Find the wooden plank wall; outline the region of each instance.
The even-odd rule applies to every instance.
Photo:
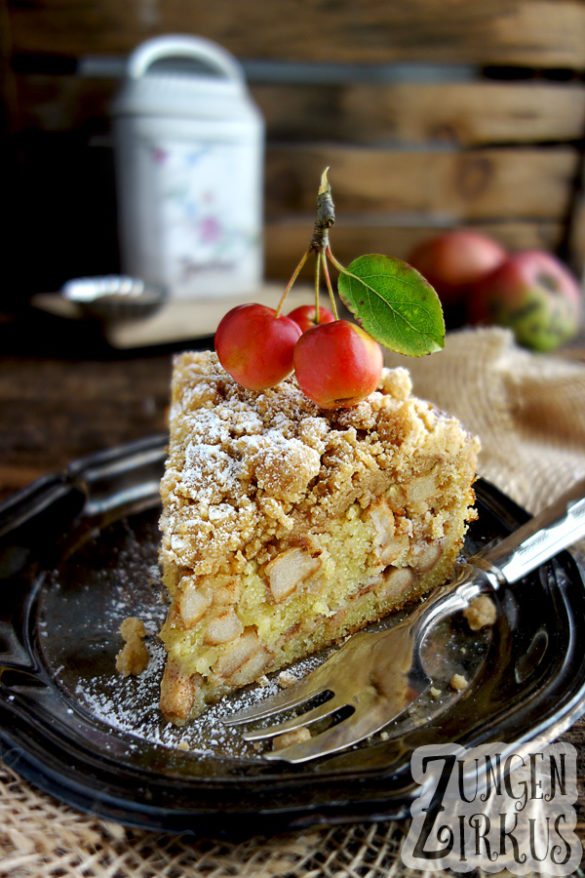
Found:
[[[540,247],[556,251],[580,272],[585,261],[585,224],[583,206],[583,166],[585,127],[585,2],[579,0],[412,0],[408,4],[382,0],[294,0],[205,3],[192,0],[149,0],[128,4],[113,0],[27,0],[3,0],[0,23],[6,156],[12,167],[8,180],[14,240],[10,247],[17,282],[25,291],[54,286],[74,274],[117,270],[117,247],[109,107],[125,55],[146,38],[161,33],[194,33],[219,41],[244,64],[253,97],[267,119],[265,187],[266,277],[286,278],[306,244],[311,231],[316,185],[323,166],[329,165],[339,219],[331,239],[342,261],[365,251],[381,250],[404,258],[415,244],[433,230],[469,224],[487,231],[512,247]]]

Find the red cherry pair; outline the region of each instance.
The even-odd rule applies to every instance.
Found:
[[[300,387],[307,396],[321,408],[334,409],[352,406],[370,394],[379,383],[383,362],[382,353],[378,344],[358,326],[345,320],[338,320],[326,309],[320,307],[318,325],[314,306],[301,306],[286,316],[277,314],[274,309],[258,304],[245,304],[230,310],[219,323],[215,338],[215,349],[221,364],[237,382],[248,389],[260,391],[276,385],[294,370]]]

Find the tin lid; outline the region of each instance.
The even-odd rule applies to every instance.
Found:
[[[226,115],[248,115],[253,106],[248,94],[242,69],[234,57],[219,45],[207,39],[183,35],[167,35],[149,40],[142,44],[129,56],[125,81],[112,106],[113,115],[157,115],[220,118]]]

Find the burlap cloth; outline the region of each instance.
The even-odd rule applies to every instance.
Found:
[[[342,878],[384,878],[412,874],[401,864],[400,847],[406,826],[396,822],[318,829],[268,839],[260,837],[237,843],[187,839],[143,831],[132,830],[82,814],[37,791],[0,763],[0,875],[15,878],[50,876],[83,876],[87,878],[155,878],[242,876],[301,878]],[[585,476],[585,359],[581,348],[558,355],[535,356],[517,348],[509,332],[492,329],[456,332],[449,337],[445,350],[427,359],[405,361],[394,355],[387,357],[390,364],[404,363],[411,369],[416,393],[457,414],[468,428],[482,436],[479,472],[532,512],[539,510],[579,477]]]

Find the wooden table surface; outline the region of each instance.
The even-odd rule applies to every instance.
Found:
[[[165,431],[173,347],[119,353],[105,346],[95,328],[85,326],[63,327],[60,321],[37,317],[0,323],[0,502],[44,474],[59,471],[73,459],[137,439]],[[584,718],[562,737],[577,746],[579,753],[579,776],[585,778],[585,722]],[[578,811],[578,832],[585,845],[585,789],[581,784]],[[212,339],[194,339],[176,348],[209,346]]]

